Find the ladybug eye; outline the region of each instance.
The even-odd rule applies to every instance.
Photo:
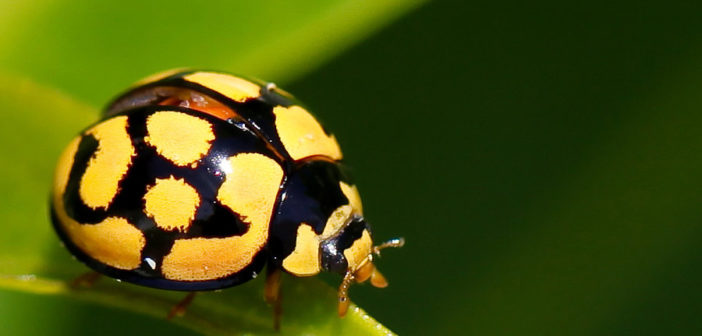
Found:
[[[345,274],[349,267],[349,261],[346,256],[345,252],[352,247],[355,242],[363,237],[364,230],[371,231],[368,223],[360,216],[354,216],[348,224],[337,234],[323,241],[320,246],[321,250],[322,268],[330,272]]]
[[[339,241],[333,238],[326,241],[321,245],[322,254],[322,268],[330,272],[338,273],[343,274],[347,271],[348,265],[346,259],[341,251],[339,251]]]

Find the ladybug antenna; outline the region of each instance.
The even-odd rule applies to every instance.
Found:
[[[361,264],[362,266],[355,270],[347,270],[338,291],[338,313],[340,317],[345,316],[349,306],[348,290],[352,283],[356,282],[360,283],[370,279],[371,284],[375,287],[382,288],[387,287],[388,283],[384,276],[380,273],[372,262],[374,254],[380,256],[380,250],[390,247],[402,247],[405,243],[404,238],[395,238],[382,243],[379,245],[372,247],[372,252]]]
[[[391,247],[394,248],[398,248],[404,246],[406,240],[402,237],[399,238],[394,238],[373,247],[372,246],[372,251],[374,255],[380,256],[380,250]]]

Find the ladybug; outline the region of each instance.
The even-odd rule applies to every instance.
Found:
[[[341,162],[342,154],[337,142],[297,100],[275,86],[219,72],[175,70],[146,79],[116,98],[107,106],[100,121],[86,129],[70,142],[58,160],[51,198],[51,211],[54,228],[69,251],[98,274],[149,287],[192,292],[214,290],[238,285],[257,277],[267,263],[265,299],[274,306],[276,327],[280,316],[280,270],[298,277],[313,276],[325,271],[341,274],[343,279],[338,291],[338,314],[343,317],[348,307],[348,288],[354,282],[370,281],[377,288],[388,284],[372,262],[382,248],[403,246],[404,239],[396,239],[374,246],[369,225],[362,215],[362,205],[357,189]],[[182,313],[194,294],[189,294],[168,316]]]

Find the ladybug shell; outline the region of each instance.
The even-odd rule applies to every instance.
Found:
[[[151,287],[180,290],[210,290],[236,285],[257,277],[266,262],[299,276],[313,275],[321,271],[318,237],[337,231],[353,216],[361,216],[360,197],[340,164],[341,152],[334,137],[326,133],[316,119],[287,94],[270,86],[221,73],[185,71],[166,74],[144,82],[116,99],[105,111],[103,119],[72,140],[59,159],[52,192],[51,209],[55,229],[71,253],[95,270],[112,277]],[[350,237],[346,245],[370,245],[369,231]]]

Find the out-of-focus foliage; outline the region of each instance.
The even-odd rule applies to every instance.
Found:
[[[85,267],[71,258],[60,246],[46,216],[47,186],[50,176],[52,157],[28,149],[35,148],[58,151],[62,145],[63,132],[84,125],[95,114],[93,110],[55,92],[21,79],[0,78],[0,91],[10,94],[0,96],[0,110],[16,112],[6,116],[6,122],[0,130],[0,140],[7,145],[0,152],[3,157],[18,157],[16,162],[2,167],[3,175],[15,177],[11,179],[0,179],[2,190],[11,191],[4,196],[8,199],[0,205],[0,211],[6,218],[6,234],[0,236],[0,288],[38,294],[57,295],[107,306],[117,307],[163,319],[168,311],[183,297],[183,293],[149,289],[105,279],[90,288],[73,289],[69,285],[77,276],[88,271]],[[238,286],[236,290],[200,294],[185,316],[172,321],[196,331],[210,335],[256,334],[276,334],[272,328],[272,310],[262,301],[263,279]],[[296,279],[282,288],[286,299],[286,313],[282,331],[291,334],[325,335],[332,333],[342,335],[376,334],[383,335],[391,332],[357,308],[351,309],[348,318],[341,319],[336,316],[336,291],[316,279]],[[42,136],[24,138],[27,133]],[[17,148],[27,148],[24,152],[16,153]],[[43,99],[33,99],[37,94]]]
[[[317,66],[424,1],[420,0],[375,0],[235,1],[223,0],[194,3],[186,0],[144,1],[37,0],[33,1],[5,1],[0,4],[0,69],[12,71],[68,92],[75,97],[92,104],[102,104],[138,78],[173,67],[190,67],[223,70],[280,82],[296,78]]]
[[[520,2],[482,2],[434,1],[408,15],[320,67],[292,81],[285,88],[307,103],[337,136],[355,175],[376,240],[404,234],[408,242],[406,248],[386,253],[377,263],[390,282],[388,289],[353,288],[354,301],[389,328],[403,335],[447,334],[506,335],[622,335],[699,334],[702,330],[699,314],[702,309],[702,209],[702,131],[702,74],[700,64],[702,57],[702,3],[653,3],[643,1],[568,3],[552,1]],[[6,297],[23,312],[66,319],[54,324],[72,332],[84,318],[90,328],[94,315],[111,324],[108,313],[131,322],[144,317],[71,305],[51,296],[45,300],[5,293],[0,299],[0,316],[11,310],[3,304]],[[80,98],[99,103],[135,76],[116,75],[112,88],[77,89]],[[169,325],[147,320],[157,330],[169,330]]]
[[[335,130],[355,173],[364,202],[364,211],[379,239],[405,234],[408,246],[377,263],[391,282],[386,292],[359,291],[354,300],[368,312],[400,335],[690,335],[702,332],[702,171],[702,2],[620,2],[590,1],[576,4],[555,1],[463,2],[433,2],[288,88],[304,100]]]
[[[42,334],[80,333],[93,334],[89,327],[101,327],[100,318],[117,313],[116,319],[105,318],[101,322],[128,328],[120,319],[146,319],[102,308],[65,302],[67,297],[102,306],[119,307],[162,319],[169,308],[180,299],[181,294],[140,288],[107,280],[90,290],[74,291],[66,287],[66,283],[86,270],[59,245],[48,220],[48,194],[55,159],[62,148],[79,130],[96,121],[98,113],[94,105],[102,104],[140,77],[172,67],[191,66],[229,71],[279,80],[296,78],[422,2],[385,0],[381,1],[297,1],[246,2],[224,1],[198,5],[183,1],[153,2],[94,2],[44,1],[30,3],[0,2],[0,109],[3,121],[0,125],[0,152],[4,160],[0,166],[0,212],[3,222],[0,238],[0,288],[24,292],[59,295],[45,298],[47,306],[61,307],[58,313],[44,307],[36,311],[27,301],[43,305],[42,300],[8,292],[0,292],[3,334],[19,334],[41,329]],[[335,289],[317,280],[289,280],[285,286],[286,310],[282,332],[294,334],[384,334],[390,332],[359,309],[354,308],[346,319],[336,317]],[[262,301],[262,283],[260,279],[235,290],[201,295],[187,315],[173,322],[207,334],[266,334],[272,332],[271,310]],[[173,333],[183,333],[187,331],[150,321],[138,333],[150,331],[161,334],[165,328]],[[24,308],[32,314],[19,314]]]

